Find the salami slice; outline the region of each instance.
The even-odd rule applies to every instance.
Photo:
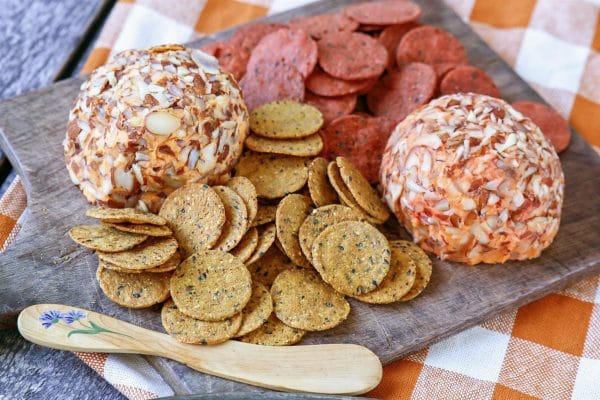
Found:
[[[326,73],[318,66],[306,80],[305,84],[307,89],[316,94],[321,96],[334,97],[357,93],[364,90],[370,86],[373,79],[357,80],[350,81],[336,78]]]
[[[411,30],[421,26],[419,23],[414,22],[410,22],[405,24],[399,25],[393,25],[385,28],[381,33],[378,38],[379,42],[385,47],[388,52],[388,61],[387,68],[392,69],[396,64],[395,56],[397,48],[403,36]]]
[[[397,25],[417,20],[421,14],[421,10],[419,6],[408,1],[399,0],[391,1],[364,2],[348,6],[344,9],[343,13],[350,18],[362,24],[369,25]]]
[[[486,95],[493,97],[500,98],[501,94],[491,78],[484,72],[477,68],[470,66],[459,66],[446,73],[440,84],[440,94],[443,95],[455,93],[467,93],[469,92]]]
[[[440,63],[467,64],[467,58],[465,49],[459,40],[449,33],[436,27],[430,26],[423,26],[411,30],[403,36],[398,46],[396,56],[396,60],[399,65],[411,62],[421,62],[434,65]]]
[[[251,52],[264,36],[283,28],[287,28],[286,25],[279,23],[254,23],[256,24],[246,25],[241,27],[235,31],[230,40],[230,43],[237,48],[242,48],[249,52]]]
[[[323,115],[324,123],[325,126],[335,119],[352,113],[356,106],[357,100],[357,95],[352,94],[336,97],[326,97],[317,95],[310,92],[306,92],[305,97],[305,102],[311,104],[320,110]]]
[[[331,33],[344,32],[352,32],[356,30],[359,25],[356,21],[352,20],[341,14],[326,14],[322,15],[318,15],[298,18],[289,21],[288,24],[292,29],[303,29],[311,38],[318,40],[323,36]]]
[[[557,153],[564,151],[569,145],[571,137],[571,131],[566,120],[559,113],[547,106],[536,102],[528,101],[519,101],[512,104],[513,108],[520,112],[525,116],[530,118],[536,125],[538,125],[544,134],[550,141],[554,147]]]
[[[215,57],[219,62],[221,69],[226,72],[231,74],[238,81],[242,78],[245,73],[250,54],[245,48],[236,48],[231,44],[227,42],[213,42],[201,47],[201,50]]]

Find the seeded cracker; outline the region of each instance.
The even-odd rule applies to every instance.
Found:
[[[275,199],[300,190],[305,184],[308,178],[307,160],[301,157],[277,155],[262,153],[257,153],[249,151],[242,156],[236,167],[237,175],[244,176],[248,178],[255,186],[258,196],[269,199]]]
[[[291,345],[299,342],[305,334],[305,331],[287,326],[282,322],[272,313],[267,322],[257,329],[239,338],[240,341],[254,344],[270,346],[280,346]]]
[[[356,201],[341,177],[339,169],[335,161],[329,163],[327,171],[330,183],[337,193],[342,203],[343,204],[348,206],[360,214],[367,221],[373,224],[380,224],[384,221],[375,218],[368,214]]]
[[[101,259],[96,274],[97,279],[104,294],[112,301],[122,306],[130,308],[145,308],[165,301],[169,296],[169,285],[170,273],[125,273],[104,269]]]
[[[314,242],[321,232],[331,225],[345,221],[364,221],[363,216],[350,208],[342,205],[333,204],[327,206],[321,207],[314,210],[305,220],[300,227],[299,232],[299,240],[301,248],[304,254],[309,260],[313,261],[311,256],[312,246]]]
[[[300,246],[298,236],[298,232],[303,222],[313,209],[308,198],[300,194],[290,194],[280,201],[276,214],[276,223],[277,237],[284,253],[297,265],[307,268],[311,267],[310,263],[304,255]]]
[[[99,259],[126,269],[147,269],[161,265],[168,261],[177,251],[177,241],[173,238],[150,238],[145,242],[129,250],[116,253],[107,253],[99,251],[97,253]]]
[[[322,281],[318,274],[310,270],[287,270],[278,275],[271,288],[271,295],[273,299],[274,312],[279,319],[289,326],[309,331],[319,331],[332,328],[343,322],[347,317],[350,311],[350,306],[343,296]]]
[[[355,166],[350,161],[343,157],[336,157],[336,163],[343,181],[355,200],[363,210],[376,219],[385,222],[390,216],[388,209],[381,199],[377,191],[371,186],[367,180]]]
[[[245,177],[239,176],[238,177],[234,177],[227,182],[227,186],[232,189],[241,197],[245,204],[247,209],[248,215],[248,219],[252,224],[256,217],[258,206],[256,190],[254,186],[250,180]]]
[[[224,186],[214,186],[213,189],[220,197],[225,209],[226,219],[224,227],[218,242],[214,245],[214,249],[224,251],[228,251],[235,247],[240,241],[246,232],[249,224],[247,210],[242,198],[233,190]]]
[[[120,224],[107,224],[111,227],[120,231],[145,235],[157,237],[168,236],[172,236],[172,230],[165,225],[138,224],[124,223]]]
[[[183,256],[187,257],[193,253],[208,249],[217,242],[225,224],[225,210],[221,200],[214,190],[207,185],[195,183],[183,186],[170,194],[162,205],[159,214],[167,220],[183,252]]]
[[[273,310],[273,302],[269,290],[264,285],[259,282],[254,282],[250,300],[242,312],[243,317],[241,325],[235,336],[238,337],[248,334],[248,333],[257,329],[267,321]]]
[[[220,321],[212,322],[199,320],[188,316],[180,312],[173,301],[170,299],[162,306],[161,317],[162,325],[169,334],[182,343],[209,345],[214,345],[224,342],[235,335],[239,328],[242,322],[242,315],[239,313],[230,318]]]
[[[258,226],[266,224],[275,221],[277,205],[266,205],[260,204],[258,207],[257,215],[251,226]]]
[[[390,268],[390,249],[387,239],[373,226],[364,222],[346,221],[329,227],[322,232],[312,246],[313,264],[323,279],[341,293],[353,296],[367,293],[377,288],[386,276]]]
[[[320,135],[314,134],[307,137],[299,139],[275,139],[267,138],[256,135],[252,135],[248,136],[245,142],[245,146],[251,150],[257,152],[277,154],[297,156],[315,156],[319,154],[323,147],[323,141]]]
[[[170,286],[172,298],[181,312],[191,317],[207,321],[219,321],[233,316],[241,311],[250,299],[252,289],[250,273],[240,260],[231,254],[215,250],[210,250],[194,254],[181,263],[173,275]]]
[[[320,129],[323,123],[323,118],[318,109],[312,106],[289,100],[282,100],[264,104],[254,109],[250,115],[250,128],[255,134],[276,139],[281,139],[300,138],[312,135]]]
[[[81,245],[87,248],[107,252],[117,252],[130,249],[143,242],[148,238],[148,236],[139,234],[126,233],[116,230],[111,227],[104,225],[97,224],[93,225],[82,225],[71,228],[68,233],[72,240]]]
[[[231,250],[230,253],[239,258],[242,262],[246,262],[252,255],[256,249],[258,242],[258,230],[253,227],[248,230],[236,247]]]
[[[276,229],[275,224],[271,223],[270,224],[262,226],[258,228],[258,235],[259,233],[258,243],[254,252],[251,257],[247,260],[246,264],[250,264],[256,261],[262,257],[273,244],[275,240],[276,234]]]
[[[261,283],[268,287],[270,287],[277,276],[283,271],[296,268],[295,266],[276,246],[272,246],[263,256],[253,263],[248,265],[248,268],[251,274],[253,280]]]
[[[309,164],[308,171],[308,187],[311,198],[315,206],[319,207],[338,202],[338,196],[335,190],[330,183],[327,174],[328,161],[321,157],[317,157]]]
[[[129,269],[123,268],[105,261],[100,260],[104,268],[115,271],[119,272],[128,273],[160,273],[174,271],[181,261],[181,256],[178,251],[166,262],[156,267],[145,269]]]
[[[431,260],[425,252],[419,246],[412,242],[403,240],[393,241],[395,247],[401,249],[411,257],[416,266],[416,272],[415,281],[410,291],[401,298],[401,301],[406,301],[411,300],[418,296],[425,288],[428,284],[430,280],[432,272],[432,264]]]
[[[354,296],[355,298],[364,302],[376,304],[385,304],[400,301],[402,297],[410,291],[415,281],[416,271],[416,265],[412,258],[399,246],[397,241],[389,241],[391,252],[391,263],[389,272],[381,283],[378,288],[368,293],[362,295]]]
[[[166,225],[166,220],[160,216],[153,214],[140,211],[136,209],[130,208],[93,208],[86,210],[86,216],[98,219],[107,223],[124,223],[141,224],[162,225]]]

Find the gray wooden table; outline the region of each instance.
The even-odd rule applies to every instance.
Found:
[[[78,62],[86,56],[97,32],[114,2],[107,0],[0,0],[0,99],[32,90],[77,73]],[[70,353],[43,348],[25,341],[15,329],[0,330],[0,400],[11,399],[125,399],[122,395],[92,370]],[[4,193],[16,175],[0,150],[0,196]]]

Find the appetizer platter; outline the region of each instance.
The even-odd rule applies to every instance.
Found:
[[[28,206],[17,241],[0,258],[0,314],[7,325],[21,309],[36,303],[63,303],[101,312],[149,329],[165,331],[183,343],[217,345],[231,339],[261,345],[355,343],[369,348],[386,364],[495,315],[531,301],[600,271],[600,157],[462,22],[439,0],[369,4],[326,0],[184,45],[174,44],[124,51],[84,79],[75,79],[0,103],[0,143],[21,175],[27,191]],[[237,391],[244,385],[199,373],[173,361],[151,358],[153,365],[178,393]]]

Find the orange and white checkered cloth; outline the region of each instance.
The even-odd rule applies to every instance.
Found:
[[[383,381],[369,396],[386,399],[586,399],[600,399],[600,274],[559,292],[490,320],[435,344],[428,348],[385,367]],[[444,0],[546,100],[560,112],[591,144],[600,145],[600,0]],[[84,68],[84,73],[105,62],[111,54],[125,49],[171,42],[187,42],[208,33],[270,14],[305,4],[311,0],[180,0],[176,2],[157,0],[121,0],[114,7]],[[77,354],[88,364],[130,399],[143,399],[171,395],[173,390],[141,355]],[[18,220],[26,205],[26,197],[18,177],[0,201],[0,252],[12,241],[19,229]]]

